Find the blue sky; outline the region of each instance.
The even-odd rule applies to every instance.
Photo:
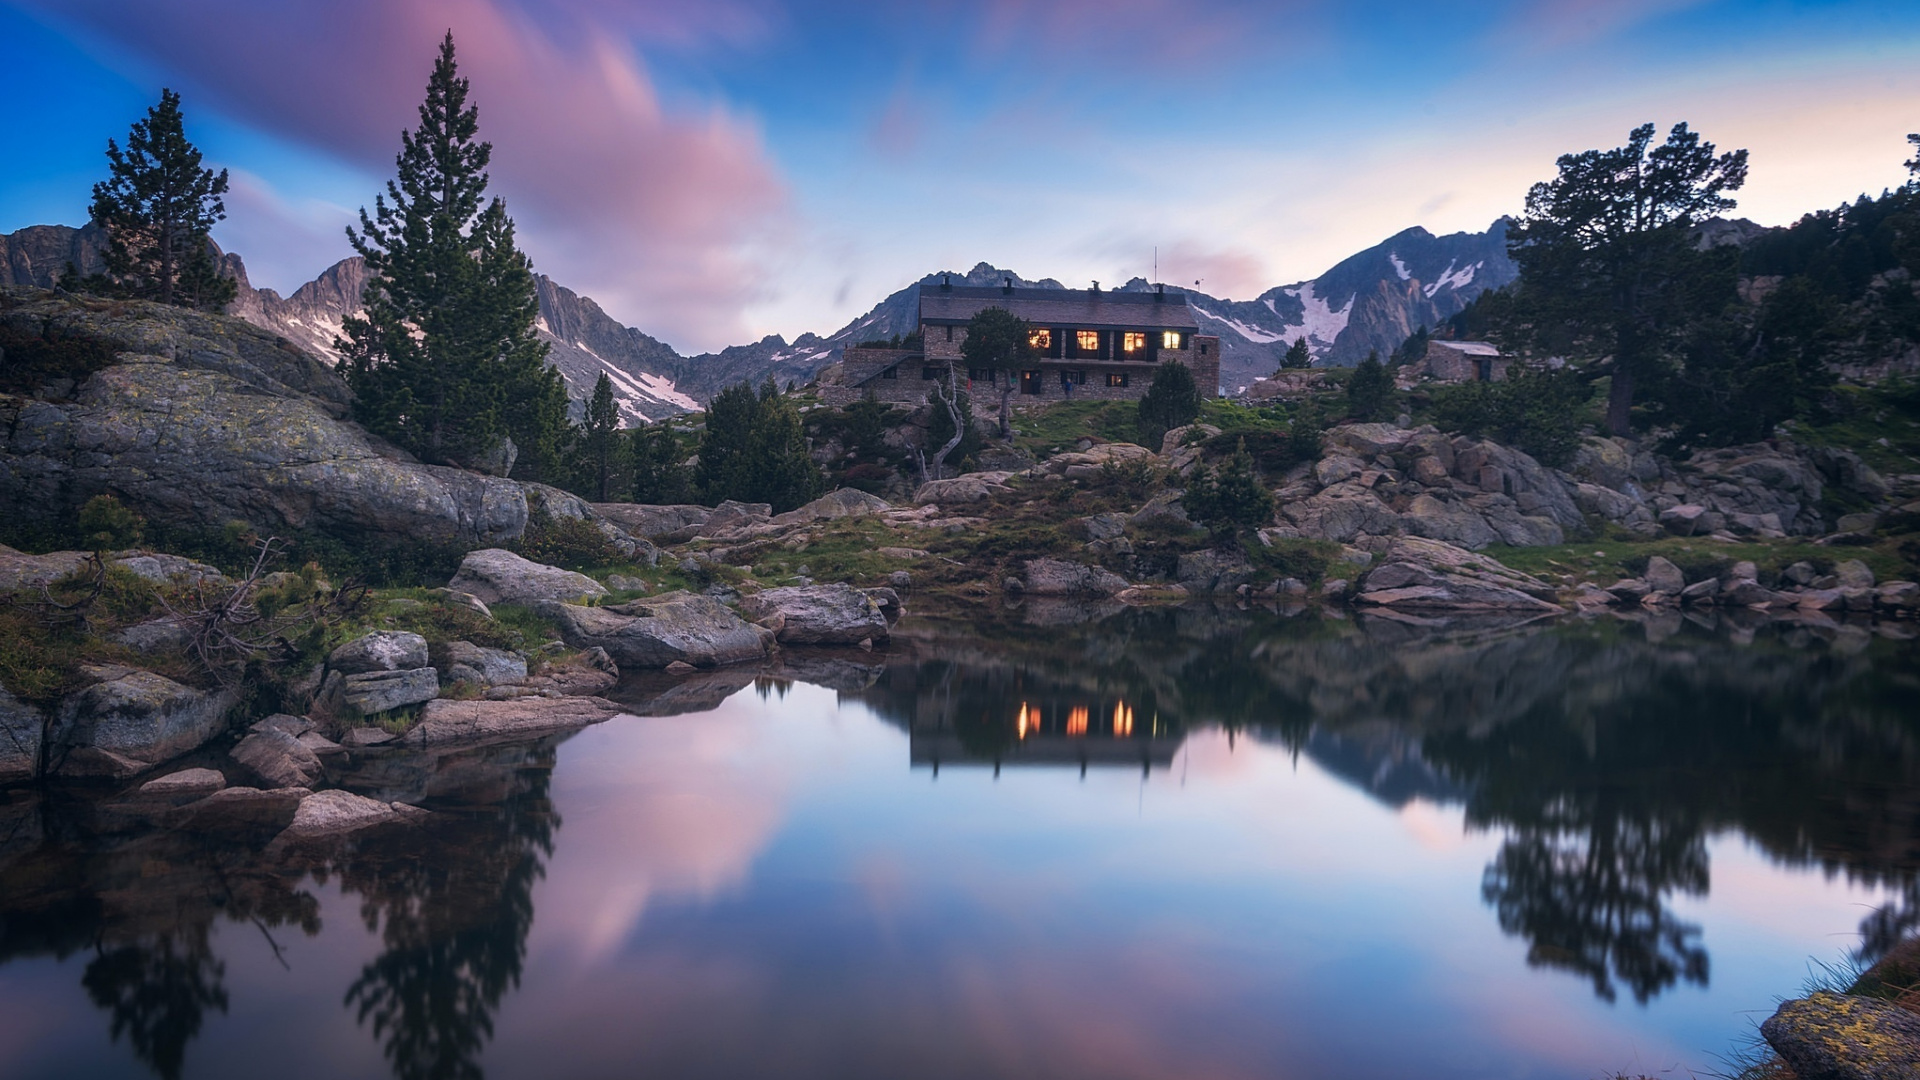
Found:
[[[922,273],[985,261],[1074,284],[1147,275],[1157,247],[1161,277],[1239,299],[1320,273],[1333,262],[1408,226],[1473,231],[1520,207],[1528,184],[1551,176],[1557,154],[1619,143],[1635,123],[1688,121],[1723,148],[1750,148],[1753,172],[1738,213],[1772,225],[1904,179],[1905,132],[1920,130],[1920,4],[1542,0],[1457,5],[1214,0],[1006,0],[898,5],[731,0],[0,0],[0,87],[17,103],[0,120],[0,232],[39,222],[80,223],[107,137],[119,137],[166,85],[183,92],[192,137],[235,178],[219,240],[244,255],[256,284],[288,291],[348,252],[340,230],[379,188],[423,87],[437,35],[451,26],[496,156],[493,174],[537,267],[684,351],[838,326]]]

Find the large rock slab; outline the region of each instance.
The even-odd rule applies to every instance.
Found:
[[[76,551],[61,551],[38,555],[30,555],[0,544],[0,594],[22,591],[35,591],[73,573],[86,563],[88,553]]]
[[[490,548],[470,552],[465,556],[458,571],[447,587],[452,590],[470,593],[488,605],[503,603],[533,603],[541,601],[569,601],[607,596],[607,590],[595,580],[582,574],[533,562],[505,549]]]
[[[680,592],[604,608],[591,608],[553,602],[539,604],[536,610],[558,623],[565,642],[577,648],[601,647],[622,668],[659,668],[678,661],[700,668],[763,658],[770,654],[776,640],[772,631],[746,622],[731,608],[711,598]]]
[[[620,714],[622,707],[599,697],[571,697],[549,698],[532,697],[506,701],[468,701],[436,700],[427,706],[420,719],[400,740],[404,745],[419,746],[478,743],[523,738],[597,724]]]
[[[188,794],[206,794],[226,788],[225,777],[216,770],[205,768],[189,768],[172,773],[145,782],[139,789],[140,794],[151,796],[168,796]]]
[[[236,518],[272,530],[313,530],[357,537],[382,536],[439,543],[496,543],[519,536],[527,519],[527,502],[520,484],[455,468],[420,464],[346,420],[352,398],[341,378],[324,364],[268,333],[234,319],[141,302],[94,308],[61,294],[13,291],[7,322],[46,331],[105,338],[116,351],[115,360],[58,401],[11,398],[0,401],[0,515],[17,522],[67,521],[93,495],[110,493],[157,525],[217,530]]]
[[[937,504],[942,506],[968,504],[986,501],[1007,490],[1007,481],[1014,474],[1004,471],[970,473],[953,479],[929,481],[916,490],[913,501],[917,505]]]
[[[61,775],[127,777],[197,748],[227,729],[227,715],[237,700],[231,691],[205,692],[188,687],[156,674],[135,669],[102,666],[85,669],[98,680],[60,702],[52,727],[49,761],[52,771]]]
[[[4,686],[0,686],[0,782],[33,778],[38,773],[45,732],[45,716],[40,710],[14,697]]]
[[[1363,604],[1406,609],[1435,609],[1465,611],[1492,611],[1543,614],[1563,610],[1545,598],[1554,595],[1552,587],[1531,576],[1514,571],[1490,558],[1426,538],[1400,537],[1393,541],[1376,566],[1362,577],[1357,600]]]
[[[743,614],[775,628],[776,639],[783,644],[806,645],[852,645],[868,639],[876,643],[887,641],[890,632],[883,607],[865,592],[842,582],[832,584],[768,589],[740,601]]]
[[[213,566],[177,555],[151,552],[125,555],[113,559],[116,565],[147,581],[157,584],[182,583],[190,585],[216,586],[230,584],[224,574]]]
[[[371,672],[417,669],[428,665],[428,644],[423,636],[409,632],[378,631],[341,645],[328,654],[327,669],[347,675]]]
[[[769,523],[776,525],[800,524],[823,520],[876,515],[893,509],[891,504],[877,496],[852,488],[840,488],[792,511],[772,516]]]
[[[1887,1001],[1860,996],[1819,992],[1806,998],[1787,1001],[1760,1027],[1763,1037],[1802,1080],[1920,1080],[1920,1017]]]
[[[439,674],[433,667],[425,666],[415,669],[395,671],[372,671],[345,676],[340,686],[340,702],[362,715],[371,715],[433,700],[439,693]]]
[[[390,804],[341,790],[328,790],[309,795],[301,800],[291,822],[276,840],[276,844],[343,835],[372,827],[409,821],[425,811],[411,810],[406,815]]]
[[[593,503],[591,507],[597,519],[611,522],[629,534],[658,543],[677,543],[691,538],[708,520],[714,512],[712,508],[688,504],[655,505],[618,503]]]
[[[1127,588],[1130,583],[1118,575],[1099,567],[1060,560],[1043,558],[1026,561],[1022,580],[1025,592],[1039,596],[1112,596]]]

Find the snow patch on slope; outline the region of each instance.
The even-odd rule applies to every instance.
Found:
[[[1237,319],[1221,316],[1209,311],[1194,302],[1190,298],[1189,303],[1195,312],[1207,318],[1230,327],[1241,336],[1251,342],[1258,343],[1269,343],[1281,340],[1282,335],[1269,332],[1249,325]]]
[[[1430,298],[1436,295],[1441,289],[1450,287],[1456,289],[1462,288],[1471,283],[1477,271],[1484,267],[1484,260],[1455,270],[1456,261],[1450,261],[1447,269],[1439,279],[1424,288],[1425,295]]]
[[[1412,275],[1410,271],[1396,253],[1390,252],[1388,257],[1399,279],[1403,281],[1410,280]]]
[[[1316,355],[1331,345],[1348,324],[1355,298],[1350,296],[1342,307],[1335,310],[1322,298],[1315,295],[1313,283],[1309,282],[1297,287],[1283,290],[1286,294],[1294,296],[1301,302],[1303,309],[1302,321],[1296,326],[1289,322],[1289,333],[1299,330],[1298,336],[1306,336]]]

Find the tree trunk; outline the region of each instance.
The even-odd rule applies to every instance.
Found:
[[[1630,434],[1630,411],[1633,403],[1634,383],[1630,366],[1618,355],[1615,360],[1606,413],[1606,422],[1609,432],[1616,436],[1624,437]]]
[[[1001,390],[999,415],[1000,435],[1003,440],[1011,440],[1010,413],[1010,401],[1013,391],[1014,372],[1008,371],[1007,379]]]
[[[948,455],[961,443],[967,433],[964,419],[957,405],[958,393],[956,376],[950,367],[946,394],[937,384],[933,395],[946,409],[951,419],[954,429],[953,435],[935,455],[931,463],[931,475],[934,480],[943,479],[944,464]]]

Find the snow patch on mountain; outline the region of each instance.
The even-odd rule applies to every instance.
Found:
[[[1438,280],[1424,287],[1424,294],[1431,299],[1443,288],[1462,289],[1472,282],[1476,273],[1485,265],[1483,260],[1455,270],[1457,259],[1449,262],[1447,269]]]
[[[1348,325],[1355,298],[1350,295],[1342,307],[1334,309],[1322,298],[1316,295],[1314,283],[1309,282],[1282,291],[1300,300],[1304,310],[1302,321],[1295,327],[1290,325],[1290,330],[1296,329],[1309,340],[1309,344],[1323,349],[1331,346]]]
[[[1282,340],[1283,334],[1265,331],[1234,318],[1217,314],[1196,303],[1189,296],[1189,306],[1197,313],[1231,328],[1248,341],[1258,343],[1269,343]],[[1271,300],[1267,304],[1271,309]]]
[[[1403,281],[1410,280],[1412,276],[1411,272],[1396,252],[1389,252],[1388,257],[1399,279]]]

